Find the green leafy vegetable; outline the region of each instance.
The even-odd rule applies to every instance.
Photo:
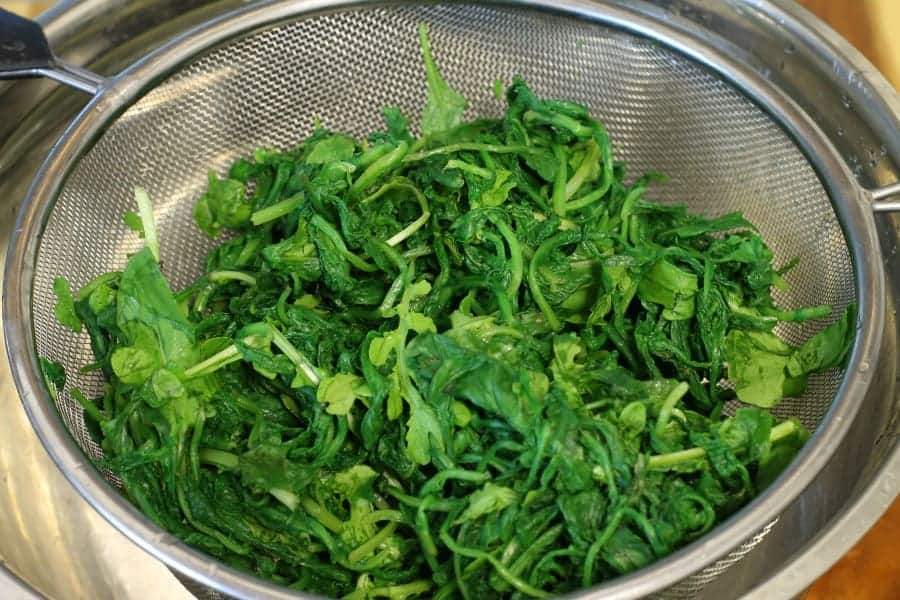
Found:
[[[539,97],[520,79],[508,86],[502,118],[461,122],[467,101],[440,76],[424,26],[419,30],[429,96],[416,139],[398,108],[384,109],[385,127],[362,140],[320,128],[289,151],[261,149],[210,180],[194,211],[198,228],[213,238],[228,229],[195,282],[174,293],[162,271],[150,197],[136,189],[137,212],[125,218],[147,246],[130,257],[123,271],[99,276],[73,296],[63,278],[54,281],[57,319],[75,332],[85,331],[107,384],[97,398],[65,387],[65,374],[57,363],[40,361],[49,389],[77,399],[127,497],[158,525],[223,562],[277,583],[335,598],[537,598],[566,593],[640,568],[700,537],[755,496],[781,473],[807,437],[797,420],[778,421],[767,409],[804,390],[809,376],[844,365],[856,329],[853,306],[833,316],[830,307],[781,308],[774,303],[770,289],[788,285],[758,231],[739,214],[706,217],[646,199],[657,176],[628,179],[604,128],[583,105]],[[797,347],[778,337],[779,323],[828,318],[816,334]]]
[[[423,134],[428,135],[448,130],[459,124],[467,107],[467,100],[458,92],[448,85],[439,71],[432,54],[428,33],[428,27],[422,23],[419,27],[419,37],[426,73],[428,92],[427,102],[422,114],[422,120],[421,125]]]
[[[457,524],[462,522],[475,520],[487,514],[495,512],[501,511],[511,505],[518,500],[518,494],[511,488],[496,485],[488,481],[483,488],[472,493],[469,497],[469,505],[456,521]]]
[[[76,312],[75,303],[70,290],[68,282],[65,278],[61,277],[54,278],[53,287],[57,300],[54,311],[57,320],[62,324],[76,333],[80,333],[82,329],[82,322]]]
[[[368,397],[370,393],[363,379],[353,374],[340,373],[322,380],[317,390],[317,397],[319,401],[327,405],[326,411],[330,414],[339,415],[347,415],[351,410],[355,401]]]
[[[207,191],[196,204],[194,214],[197,224],[209,237],[215,238],[223,227],[233,229],[240,228],[248,224],[252,211],[252,207],[245,197],[245,185],[240,181],[228,178],[220,180],[214,172],[210,172]]]

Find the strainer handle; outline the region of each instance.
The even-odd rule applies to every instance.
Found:
[[[900,181],[868,192],[871,196],[873,209],[876,213],[881,212],[900,212]]]
[[[40,24],[0,8],[0,80],[42,77],[47,77],[71,87],[95,96],[105,83],[104,78],[91,72],[59,60],[53,53]]]

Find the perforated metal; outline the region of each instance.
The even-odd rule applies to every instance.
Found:
[[[420,21],[431,24],[432,44],[445,77],[471,101],[468,116],[498,115],[503,108],[492,94],[492,81],[522,75],[541,96],[567,98],[586,104],[610,129],[617,159],[626,161],[633,177],[650,169],[670,176],[647,195],[663,201],[686,203],[695,212],[715,214],[738,210],[757,225],[771,245],[779,265],[799,256],[800,265],[787,276],[789,290],[775,292],[779,302],[787,307],[828,303],[840,310],[855,298],[852,268],[845,239],[823,186],[798,148],[766,114],[734,88],[699,65],[648,40],[590,22],[529,11],[463,5],[360,9],[314,17],[274,27],[207,52],[150,92],[118,119],[74,169],[52,212],[41,240],[35,276],[33,313],[38,353],[64,364],[71,384],[90,394],[100,394],[100,376],[79,374],[77,369],[92,360],[88,339],[62,330],[53,317],[52,278],[64,274],[75,289],[102,272],[120,268],[142,242],[122,224],[122,213],[133,208],[133,186],[147,187],[155,204],[164,272],[177,288],[199,275],[204,255],[214,245],[192,224],[192,205],[205,186],[208,169],[222,172],[232,161],[259,146],[289,148],[305,138],[318,118],[326,127],[362,136],[381,126],[381,107],[394,104],[415,120],[425,100],[424,80],[415,28]],[[843,376],[836,372],[812,378],[805,397],[785,401],[776,412],[797,417],[811,430],[819,425]],[[97,459],[103,453],[87,432],[79,404],[62,394],[57,406],[69,430],[88,455]],[[691,578],[675,596],[688,597],[754,547],[755,537],[727,558]],[[779,332],[791,342],[801,342],[825,324],[783,326]]]
[[[748,554],[765,538],[778,522],[776,518],[726,556],[694,574],[680,581],[676,584],[651,596],[651,600],[682,600],[696,597],[703,592],[709,582],[723,573],[742,559]]]

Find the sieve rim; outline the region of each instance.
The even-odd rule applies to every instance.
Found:
[[[41,234],[65,179],[80,158],[94,145],[110,122],[157,83],[202,52],[224,42],[291,19],[306,18],[339,10],[397,3],[350,0],[284,0],[235,10],[181,35],[110,80],[109,85],[88,104],[55,145],[35,179],[19,212],[7,259],[3,308],[6,345],[14,380],[29,419],[47,451],[68,480],[103,517],[147,552],[188,576],[225,593],[239,597],[310,598],[309,594],[296,593],[223,565],[202,552],[192,549],[149,521],[98,473],[68,432],[44,386],[35,351],[31,304],[32,283]],[[843,438],[872,379],[871,369],[880,347],[885,314],[884,277],[873,217],[863,201],[866,197],[823,133],[791,99],[747,68],[707,46],[702,40],[620,7],[604,6],[585,0],[547,1],[543,0],[505,1],[489,4],[547,11],[570,17],[578,17],[655,40],[671,50],[709,68],[766,112],[791,138],[817,172],[848,241],[859,305],[872,310],[858,312],[858,333],[844,378],[821,425],[784,473],[761,495],[711,532],[686,547],[633,573],[572,595],[581,598],[634,598],[662,589],[716,561],[781,513],[807,486],[832,455]]]

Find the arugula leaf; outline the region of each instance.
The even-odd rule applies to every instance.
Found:
[[[126,211],[123,216],[123,221],[128,228],[137,233],[140,237],[144,238],[143,224],[138,214],[132,211]]]
[[[664,307],[663,317],[670,320],[681,320],[688,319],[694,315],[695,307],[695,296],[698,290],[698,281],[697,276],[678,267],[663,259],[656,262],[641,278],[638,284],[637,294],[642,301],[655,303]]]
[[[149,336],[140,336],[135,339],[133,346],[123,346],[116,349],[110,358],[112,369],[122,382],[130,384],[141,384],[150,378],[161,366],[161,361],[153,346],[153,339]]]
[[[361,377],[353,374],[339,373],[321,381],[317,389],[317,400],[327,405],[326,411],[330,414],[339,415],[347,415],[353,407],[355,401],[369,397],[371,393]]]
[[[527,430],[530,417],[537,409],[527,395],[516,390],[521,384],[516,376],[503,362],[478,352],[462,348],[446,336],[429,333],[416,337],[410,344],[405,354],[408,365],[419,388],[426,392],[431,404],[445,404],[447,397],[463,399],[474,405],[502,418],[521,431]]]
[[[58,399],[58,394],[64,390],[66,381],[66,376],[64,368],[58,363],[40,356],[39,363],[43,377],[54,401]]]
[[[735,385],[735,391],[742,402],[765,408],[773,407],[781,400],[786,377],[785,369],[792,352],[790,347],[773,334],[762,332],[731,330],[725,338],[724,351],[728,366],[728,377]]]
[[[238,229],[243,227],[249,223],[252,211],[251,204],[247,201],[244,182],[233,179],[219,179],[214,171],[210,171],[208,179],[208,190],[195,205],[194,216],[199,228],[211,238],[217,237],[222,228]]]
[[[427,103],[422,113],[421,127],[423,135],[430,135],[451,129],[460,123],[463,115],[468,105],[467,101],[461,94],[450,87],[441,76],[432,54],[428,32],[428,27],[424,24],[420,24],[418,30],[423,59],[425,66],[428,95]]]
[[[185,368],[192,363],[195,355],[193,326],[182,311],[160,270],[157,262],[147,247],[130,258],[119,281],[116,302],[116,320],[119,329],[132,346],[136,344],[147,348],[158,347],[161,365]]]
[[[840,319],[809,339],[795,351],[787,362],[786,367],[788,374],[793,377],[799,377],[812,372],[838,367],[844,362],[850,350],[854,334],[855,308],[852,304],[845,310]]]
[[[408,430],[406,438],[409,457],[419,465],[429,464],[432,460],[432,449],[442,452],[446,447],[442,425],[434,409],[419,398],[413,393],[407,390],[405,397],[411,404],[410,415],[408,422]]]
[[[67,280],[62,277],[56,277],[53,283],[53,289],[57,299],[54,311],[57,321],[64,325],[76,333],[80,333],[82,329],[82,321],[76,313],[75,304]]]
[[[306,156],[305,162],[309,164],[321,164],[340,161],[351,159],[355,151],[355,143],[353,139],[343,135],[334,135],[317,142]]]
[[[469,495],[469,503],[466,509],[456,520],[456,524],[474,520],[491,513],[501,511],[518,500],[518,495],[513,489],[488,482],[483,487]]]

